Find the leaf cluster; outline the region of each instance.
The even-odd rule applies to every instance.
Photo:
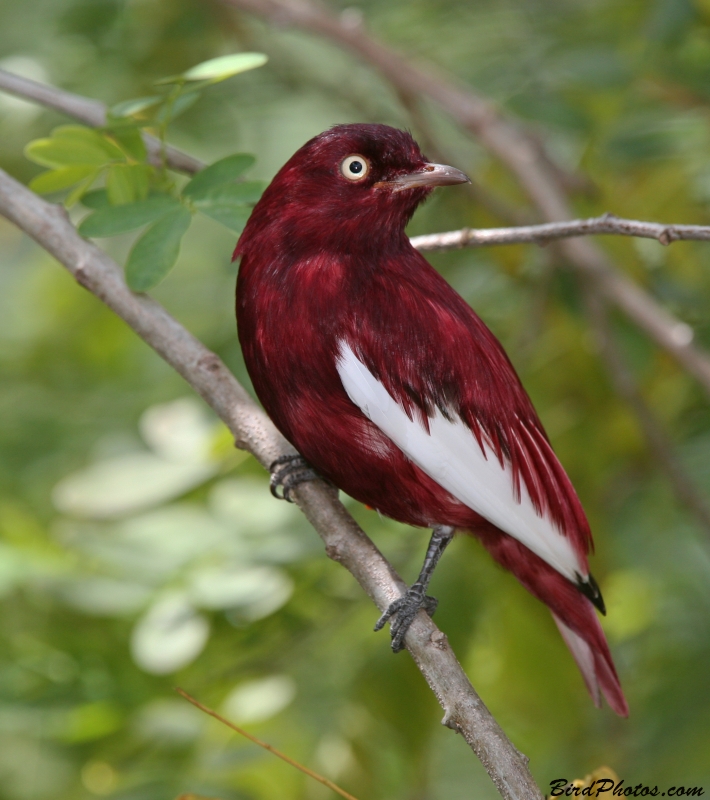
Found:
[[[242,72],[256,68],[266,63],[266,56],[259,53],[238,53],[207,60],[182,73],[155,82],[160,94],[123,101],[109,109],[106,125],[98,129],[77,125],[65,125],[55,128],[49,137],[31,141],[25,148],[26,157],[47,169],[30,182],[31,189],[44,194],[66,192],[64,203],[68,208],[80,202],[92,212],[82,220],[78,230],[87,237],[105,238],[144,229],[131,248],[125,267],[128,285],[135,291],[144,292],[156,286],[168,273],[177,261],[182,239],[197,211],[238,233],[243,229],[251,209],[263,190],[262,182],[243,180],[243,174],[256,161],[250,154],[234,154],[215,162],[180,187],[177,178],[169,172],[166,157],[166,137],[169,123],[195,103],[206,88]],[[160,142],[161,154],[157,164],[151,159],[143,131],[153,132]]]

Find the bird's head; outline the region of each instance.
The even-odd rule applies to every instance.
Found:
[[[359,245],[386,247],[388,242],[396,243],[404,237],[404,229],[416,208],[428,195],[434,187],[469,182],[468,177],[458,169],[428,162],[409,133],[382,124],[349,124],[336,126],[313,138],[297,151],[277,174],[256,206],[238,244],[235,255],[241,255],[259,240],[276,235],[300,253],[309,248],[349,250]]]

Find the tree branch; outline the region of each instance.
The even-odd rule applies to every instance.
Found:
[[[316,0],[222,0],[227,4],[266,18],[278,26],[295,26],[325,37],[350,50],[379,71],[400,92],[427,97],[473,135],[512,172],[544,218],[549,222],[568,221],[574,216],[559,181],[559,166],[552,166],[549,156],[543,154],[539,143],[503,114],[491,101],[430,65],[423,68],[410,62],[369,35],[358,18],[353,22],[352,15],[336,16]],[[583,276],[593,281],[606,298],[621,309],[660,346],[671,354],[710,393],[710,355],[692,345],[692,330],[669,313],[650,295],[618,271],[602,251],[591,241],[569,239],[560,241],[560,250],[573,268]]]
[[[543,246],[553,241],[581,236],[605,234],[655,239],[665,247],[678,240],[695,241],[710,241],[710,226],[659,223],[622,219],[610,213],[598,217],[561,222],[503,228],[481,229],[465,229],[440,233],[420,235],[411,239],[412,244],[421,251],[441,251],[466,247],[476,247],[525,243],[536,243]]]
[[[119,315],[209,403],[234,435],[236,445],[251,452],[265,467],[279,456],[294,451],[215,354],[208,350],[149,296],[133,294],[126,286],[121,268],[100,249],[79,236],[60,206],[46,203],[0,169],[0,212],[60,261],[78,281]],[[461,733],[479,758],[502,796],[508,800],[543,800],[527,766],[527,759],[515,749],[473,688],[443,634],[426,614],[420,611],[406,636],[406,646],[445,711],[444,724]],[[406,590],[405,584],[338,500],[336,494],[321,481],[300,485],[294,492],[298,505],[322,538],[329,557],[345,565],[382,611]]]
[[[0,90],[56,110],[82,122],[91,127],[104,127],[107,121],[107,107],[103,103],[25,78],[0,69]],[[168,145],[166,149],[166,156],[168,164],[172,169],[189,174],[194,174],[205,166],[202,162],[178,149]],[[161,143],[157,138],[144,133],[143,136],[152,164],[161,165]]]

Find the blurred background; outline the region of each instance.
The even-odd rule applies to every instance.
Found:
[[[387,635],[371,632],[378,612],[346,571],[326,558],[319,540],[295,508],[270,498],[265,473],[251,457],[234,450],[226,431],[167,365],[33,243],[0,218],[0,799],[5,800],[168,800],[187,792],[227,800],[326,799],[332,793],[206,717],[173,693],[176,684],[364,800],[457,800],[498,797],[487,776],[462,740],[440,725],[442,712],[407,654],[391,655]],[[557,778],[574,779],[605,763],[630,785],[710,786],[710,531],[697,510],[710,496],[710,405],[697,383],[622,316],[611,314],[606,333],[668,445],[665,462],[652,455],[634,409],[616,392],[580,286],[551,247],[517,246],[431,255],[431,260],[482,316],[507,348],[591,519],[598,552],[591,563],[607,601],[606,629],[632,712],[627,722],[594,707],[549,614],[471,539],[456,540],[437,571],[431,592],[441,600],[437,618],[483,699],[530,764],[543,790]],[[579,216],[603,213],[668,222],[710,224],[710,1],[699,0],[362,0],[355,9],[329,2],[406,55],[442,67],[489,96],[534,131],[558,162],[590,180],[574,201]],[[0,5],[0,68],[110,103],[151,93],[152,81],[221,54],[253,49],[270,55],[267,66],[213,87],[172,126],[171,142],[208,162],[237,151],[257,155],[250,177],[267,180],[305,140],[337,122],[374,121],[410,128],[431,152],[474,176],[478,188],[441,191],[416,214],[411,234],[536,219],[512,177],[435,107],[408,103],[366,65],[317,36],[278,27],[208,0],[7,0]],[[153,294],[249,386],[237,345],[232,306],[235,234],[204,218],[185,237],[177,267]],[[710,245],[607,238],[599,241],[620,268],[696,331],[696,343],[710,349]],[[23,157],[23,146],[68,119],[0,93],[0,166],[23,182],[40,171]],[[417,575],[428,537],[349,502],[349,509],[408,581]],[[102,243],[122,261],[133,239],[125,235]],[[674,489],[666,477],[671,459],[681,472]]]

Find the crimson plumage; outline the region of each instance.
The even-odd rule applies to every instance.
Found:
[[[317,136],[301,148],[278,173],[255,208],[234,253],[241,258],[237,290],[238,334],[256,393],[277,427],[315,469],[339,488],[387,516],[415,526],[448,526],[476,535],[493,557],[550,609],[597,705],[602,692],[617,714],[628,712],[607,644],[591,601],[604,608],[586,561],[593,540],[583,509],[504,350],[480,318],[410,244],[404,227],[434,185],[460,182],[453,169],[429,165],[410,135],[383,125],[342,125]],[[360,162],[357,175],[346,172],[353,157]]]

